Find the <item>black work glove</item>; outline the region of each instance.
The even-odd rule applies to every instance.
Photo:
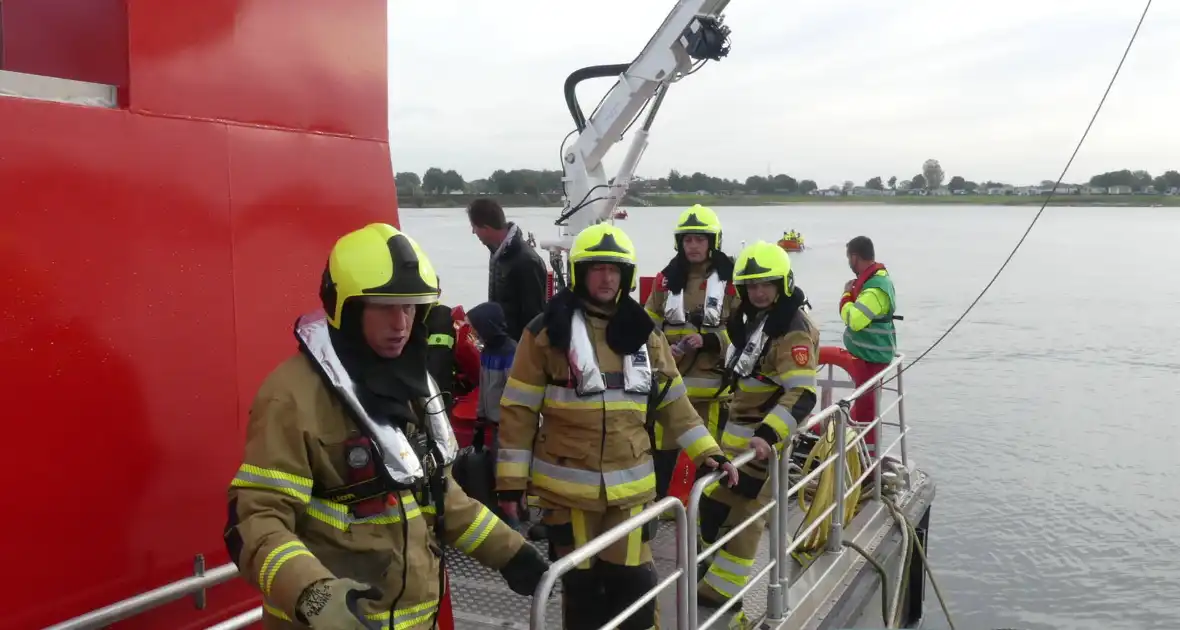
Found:
[[[724,454],[708,455],[703,462],[705,465],[698,467],[706,474],[714,472],[723,472],[726,474],[717,482],[724,486],[732,488],[740,482],[741,476],[736,468]]]
[[[373,630],[380,627],[380,622],[367,620],[359,609],[359,599],[379,599],[383,596],[379,589],[347,578],[337,578],[317,581],[305,589],[299,597],[296,608],[297,616],[314,630]]]
[[[542,577],[550,565],[537,549],[526,542],[500,571],[512,591],[520,595],[527,596],[532,596]]]

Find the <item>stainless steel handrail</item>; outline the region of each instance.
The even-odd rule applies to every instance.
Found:
[[[249,626],[262,620],[263,614],[263,608],[260,606],[214,625],[205,629],[208,630],[240,630]]]
[[[758,581],[770,573],[766,609],[769,620],[778,620],[789,613],[789,575],[785,568],[790,554],[831,515],[832,519],[828,540],[827,552],[843,553],[843,516],[847,498],[851,491],[845,489],[848,451],[864,440],[869,431],[873,432],[879,444],[882,416],[897,406],[901,434],[888,449],[879,451],[867,470],[855,484],[860,485],[869,473],[874,475],[874,498],[880,498],[882,484],[881,473],[881,457],[900,442],[905,460],[905,435],[907,431],[902,403],[904,396],[900,375],[904,355],[898,353],[886,367],[834,404],[829,404],[819,413],[812,416],[798,428],[798,432],[809,430],[830,419],[835,422],[837,444],[834,455],[818,465],[793,485],[781,481],[788,479],[792,447],[788,446],[780,455],[776,450],[777,463],[769,469],[775,497],[753,515],[734,527],[717,541],[703,551],[695,549],[699,503],[705,487],[720,479],[721,474],[716,472],[703,476],[693,485],[688,508],[690,535],[687,567],[677,566],[677,572],[695,575],[700,558],[710,555],[768,511],[773,509],[770,525],[770,563],[749,579],[746,585],[702,624],[698,625],[698,610],[695,584],[688,596],[689,625],[677,626],[683,630],[703,630],[715,622]],[[788,544],[786,528],[790,499],[832,465],[838,470],[835,501]],[[863,426],[850,441],[846,435],[848,408],[853,401],[873,388],[877,388],[895,369],[897,373],[897,399],[882,414],[876,414],[873,421]],[[733,460],[735,466],[742,466],[755,459],[754,451],[746,451]],[[834,379],[830,369],[826,386],[845,383]]]
[[[231,563],[209,570],[200,575],[182,579],[152,590],[115,603],[49,627],[45,630],[89,630],[102,628],[116,622],[128,619],[147,611],[190,595],[198,594],[208,588],[229,581],[239,575],[238,567]]]
[[[723,472],[713,472],[703,476],[695,482],[690,494],[688,514],[690,544],[687,555],[687,572],[695,576],[697,567],[702,557],[707,557],[718,551],[728,542],[767,513],[772,514],[769,519],[772,538],[779,538],[782,527],[778,500],[780,485],[779,451],[775,449],[774,460],[768,468],[768,481],[772,484],[773,498],[740,523],[735,525],[724,535],[703,550],[697,549],[700,500],[706,487],[721,479]],[[688,604],[689,628],[705,629],[716,622],[723,615],[760,580],[770,573],[770,586],[781,585],[781,568],[776,557],[771,560],[766,567],[748,580],[746,584],[702,624],[699,622],[697,592],[695,586],[689,591]],[[781,593],[778,588],[768,589],[768,611],[781,613]],[[755,460],[756,454],[752,449],[742,453],[732,460],[734,467],[740,467]]]
[[[842,399],[809,418],[797,430],[809,430],[835,415],[837,438],[836,456],[823,462],[792,486],[787,484],[791,447],[775,453],[775,466],[767,466],[774,499],[703,551],[697,549],[696,518],[703,489],[723,476],[720,472],[711,472],[695,482],[687,509],[675,496],[662,499],[552,564],[535,591],[530,618],[532,628],[544,628],[546,604],[559,577],[669,509],[675,514],[677,570],[604,626],[612,629],[673,583],[677,584],[677,629],[697,629],[696,567],[701,558],[712,554],[756,519],[769,512],[771,561],[716,613],[706,620],[705,627],[714,622],[758,581],[769,573],[767,611],[769,619],[778,619],[789,612],[789,577],[784,570],[789,554],[833,512],[828,550],[841,553],[844,505],[852,490],[845,490],[844,474],[837,475],[836,500],[788,545],[784,545],[789,499],[831,465],[844,472],[848,453],[872,430],[879,445],[884,415],[897,407],[899,435],[886,449],[879,449],[869,468],[855,483],[859,486],[870,473],[874,475],[874,498],[881,498],[881,458],[900,444],[902,466],[908,469],[909,463],[901,363],[905,356],[899,353],[886,367]],[[185,578],[49,627],[44,630],[93,630],[118,622],[234,579],[240,574],[234,564],[225,564],[192,577]],[[879,388],[898,393],[894,402],[848,440],[844,432],[849,422],[847,405],[880,383],[896,369],[896,388]],[[209,630],[230,630],[244,627],[262,618],[262,608],[255,608],[210,627]],[[732,460],[739,467],[754,460],[755,451],[749,450]],[[836,384],[829,372],[828,384]]]
[[[675,581],[677,585],[677,628],[688,628],[686,599],[695,585],[689,581],[690,574],[683,568],[688,566],[686,557],[689,547],[687,542],[688,522],[684,505],[676,497],[666,497],[603,533],[551,564],[543,576],[534,593],[530,617],[530,628],[544,628],[547,604],[558,579],[563,575],[604,550],[636,529],[657,518],[667,510],[673,510],[675,518],[677,569],[631,605],[608,622],[602,628],[614,628],[657,596]]]

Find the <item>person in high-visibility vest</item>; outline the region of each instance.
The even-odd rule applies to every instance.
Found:
[[[776,244],[760,241],[746,247],[738,256],[733,277],[742,302],[728,326],[732,345],[724,364],[727,380],[736,389],[721,444],[730,458],[753,447],[759,458],[741,468],[739,482],[731,489],[713,483],[706,488],[700,503],[700,532],[702,548],[718,540],[723,529],[741,524],[771,498],[767,460],[774,449],[782,450],[815,407],[820,330],[804,308],[807,303],[803,290],[796,286],[788,253]],[[698,603],[715,608],[734,596],[753,577],[755,557],[765,524],[765,515],[739,532],[711,558],[698,586]],[[744,613],[736,621],[737,626],[748,627]]]
[[[839,305],[840,317],[846,327],[843,336],[844,346],[858,361],[857,374],[851,375],[858,383],[877,375],[893,360],[897,347],[896,329],[893,321],[902,317],[896,316],[896,294],[891,277],[883,264],[876,262],[874,244],[868,236],[858,236],[847,242],[846,251],[849,266],[856,277],[846,283]],[[876,416],[876,389],[871,389],[854,402],[850,415],[853,422],[870,423]],[[872,431],[865,435],[865,442],[870,454],[875,455],[875,438]]]

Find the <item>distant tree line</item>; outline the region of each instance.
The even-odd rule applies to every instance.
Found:
[[[431,167],[420,176],[412,171],[396,173],[396,183],[402,195],[434,195],[458,193],[515,195],[562,194],[562,171],[529,169],[497,170],[486,178],[466,181],[457,171]],[[698,193],[717,195],[738,195],[742,194],[775,195],[811,194],[821,190],[815,179],[800,179],[784,174],[752,175],[742,180],[714,177],[698,171],[688,175],[673,169],[667,176],[658,178],[636,178],[629,189],[635,194]],[[886,179],[879,176],[870,178],[860,186],[849,180],[822,189],[837,194],[857,194],[864,190],[908,192],[936,191],[944,187],[951,192],[971,193],[995,188],[1009,189],[1014,186],[1002,182],[987,180],[980,184],[956,174],[947,179],[939,160],[929,159],[924,162],[918,172],[910,178],[900,179],[894,174]],[[1180,189],[1180,172],[1172,169],[1155,178],[1145,171],[1124,169],[1095,175],[1089,179],[1088,185],[1094,187],[1129,186],[1134,192],[1152,190],[1159,192]],[[1043,188],[1053,187],[1054,180],[1042,180],[1039,185]]]

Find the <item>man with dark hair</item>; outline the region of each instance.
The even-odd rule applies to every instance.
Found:
[[[469,205],[467,212],[473,233],[490,251],[488,301],[499,303],[504,311],[508,334],[513,340],[519,340],[526,325],[543,311],[546,302],[547,284],[547,270],[544,262],[537,252],[527,244],[525,237],[517,225],[506,220],[502,207],[492,199],[478,198]]]
[[[884,265],[875,261],[874,245],[867,236],[858,236],[847,242],[846,251],[849,267],[857,277],[845,283],[844,292],[839,304],[840,316],[846,326],[843,338],[845,347],[858,361],[858,374],[851,375],[858,383],[877,375],[892,361],[897,347],[896,330],[893,321],[902,318],[895,316],[896,304],[894,285]],[[876,417],[876,389],[871,389],[854,402],[850,415],[854,422],[869,423]],[[869,453],[875,455],[875,434],[871,432],[864,437]]]

